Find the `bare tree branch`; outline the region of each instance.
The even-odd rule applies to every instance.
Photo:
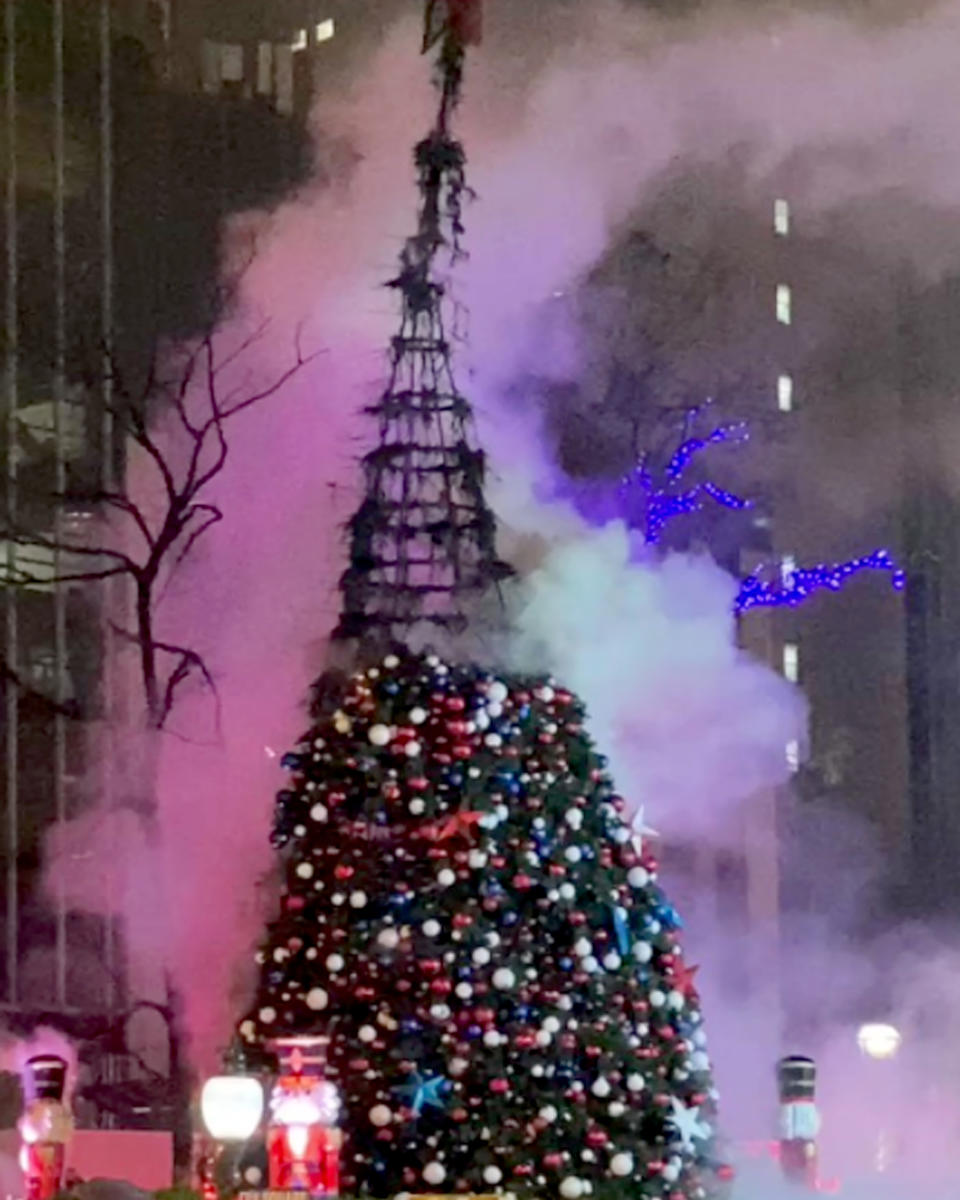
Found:
[[[223,470],[230,452],[225,427],[226,421],[273,396],[317,354],[304,355],[297,330],[293,363],[262,386],[253,389],[242,375],[223,398],[220,382],[265,333],[270,323],[264,320],[220,358],[213,333],[168,360],[173,370],[161,370],[160,354],[151,355],[142,383],[131,387],[107,346],[102,349],[114,395],[110,410],[116,430],[144,451],[162,481],[163,497],[156,515],[141,505],[126,488],[78,490],[52,496],[59,505],[81,502],[95,512],[125,519],[136,532],[140,549],[118,549],[113,545],[74,544],[69,538],[0,526],[0,536],[17,545],[72,556],[62,569],[44,574],[27,564],[5,572],[0,564],[0,579],[21,587],[41,587],[125,577],[134,591],[135,630],[114,629],[126,640],[138,647],[148,722],[155,730],[164,728],[180,688],[192,675],[198,675],[217,701],[217,728],[220,722],[219,701],[212,676],[200,655],[191,648],[157,640],[153,634],[155,611],[173,575],[193,551],[199,540],[225,517],[221,509],[201,494]],[[176,414],[172,430],[156,437],[149,422],[165,409]],[[168,672],[159,670],[158,656],[175,660]],[[100,561],[84,570],[82,559]]]

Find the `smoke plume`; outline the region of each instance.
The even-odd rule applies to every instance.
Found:
[[[605,4],[532,7],[491,2],[488,44],[471,64],[461,128],[480,201],[468,212],[469,259],[455,287],[471,318],[459,365],[494,464],[493,492],[507,547],[524,570],[512,603],[518,664],[553,669],[585,696],[622,788],[664,833],[723,847],[735,819],[750,821],[752,799],[784,779],[786,742],[803,737],[800,695],[733,646],[732,581],[707,558],[679,555],[652,563],[617,525],[598,530],[548,500],[559,463],[542,423],[542,393],[522,381],[578,382],[590,367],[580,327],[550,300],[580,285],[666,170],[679,163],[722,163],[745,145],[743,192],[760,204],[777,172],[790,170],[812,220],[823,221],[854,201],[906,195],[917,205],[951,212],[960,192],[960,130],[954,117],[960,82],[955,63],[960,4],[931,9],[923,20],[899,22],[897,6],[878,6],[887,23],[746,7],[692,8],[689,20],[665,20],[640,7]],[[156,955],[172,965],[186,1002],[197,1066],[209,1068],[238,1008],[235,996],[264,912],[257,883],[272,867],[266,836],[279,756],[306,721],[297,705],[322,661],[344,551],[338,530],[356,495],[355,455],[369,433],[355,415],[379,384],[395,315],[382,284],[414,219],[409,147],[429,122],[431,99],[412,17],[391,27],[343,92],[319,96],[314,119],[324,147],[348,142],[358,157],[334,186],[309,188],[271,214],[252,214],[242,228],[256,233],[260,254],[243,281],[243,317],[271,314],[270,344],[258,350],[264,370],[284,359],[296,330],[325,353],[275,401],[236,423],[217,499],[227,518],[187,565],[164,610],[164,627],[213,663],[222,699],[222,740],[215,748],[190,739],[200,711],[185,704],[163,744],[156,843],[113,832],[110,844],[128,876],[125,911],[134,962]],[[850,910],[780,931],[791,974],[816,978],[808,1004],[850,1009],[819,1037],[824,1076],[839,1082],[827,1110],[828,1129],[849,1130],[857,1152],[837,1155],[844,1170],[870,1172],[861,1152],[875,1131],[868,1113],[870,1089],[847,1058],[861,995],[877,976],[834,932],[854,918],[860,897],[851,897]],[[752,993],[723,983],[752,953],[748,941],[705,912],[699,939],[721,1080],[763,1139],[779,1032],[757,1016],[779,967],[765,939]],[[925,226],[896,249],[928,278],[954,264],[955,252],[928,241]],[[911,1179],[933,1178],[946,1160],[952,1106],[922,1108],[938,1137]],[[742,1196],[770,1200],[778,1193],[761,1166],[747,1169]],[[890,1068],[899,1088],[898,1121],[922,1071]],[[913,953],[897,962],[903,975],[921,964]],[[884,1196],[873,1184],[851,1196]]]

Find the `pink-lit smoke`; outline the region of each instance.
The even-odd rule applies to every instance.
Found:
[[[745,139],[755,142],[758,178],[800,147],[869,148],[865,159],[836,155],[831,170],[808,180],[806,200],[825,207],[862,189],[909,188],[938,203],[954,204],[960,188],[955,57],[960,7],[949,5],[914,25],[870,31],[828,18],[769,19],[760,29],[742,14],[668,26],[607,3],[572,14],[545,8],[534,28],[505,0],[489,5],[490,43],[471,66],[461,126],[480,202],[468,212],[470,261],[458,276],[458,294],[471,313],[462,380],[477,407],[497,477],[492,487],[506,542],[525,570],[515,598],[516,656],[524,663],[553,667],[586,697],[624,791],[640,800],[661,831],[720,835],[753,793],[783,778],[786,742],[802,738],[802,703],[789,687],[733,649],[729,580],[707,560],[676,556],[659,568],[632,564],[626,534],[617,528],[596,532],[533,499],[551,464],[538,444],[536,414],[502,402],[510,383],[526,371],[565,380],[579,368],[575,331],[541,324],[543,303],[576,281],[604,249],[651,179],[678,157],[718,158]],[[391,29],[346,96],[318,98],[317,129],[349,137],[362,158],[342,186],[312,188],[274,213],[245,223],[258,231],[259,256],[243,282],[247,316],[271,314],[270,342],[257,350],[264,371],[283,363],[299,324],[305,346],[326,351],[279,398],[234,425],[230,462],[216,492],[227,519],[203,544],[164,607],[164,628],[201,650],[215,671],[223,702],[223,744],[213,747],[189,739],[210,722],[192,702],[180,709],[162,746],[157,841],[113,831],[113,861],[123,860],[125,912],[134,960],[170,963],[185,998],[197,1065],[209,1067],[237,1012],[238,971],[263,919],[257,882],[272,866],[266,838],[273,793],[281,781],[275,757],[293,742],[305,719],[298,705],[319,665],[335,611],[341,549],[337,526],[350,511],[363,428],[354,415],[383,377],[382,351],[395,321],[388,293],[378,290],[413,219],[408,149],[429,120],[431,98],[412,20]],[[724,1000],[713,1023],[734,1095],[741,1055],[752,1087],[769,1076],[777,1049],[775,1031],[746,1039],[755,1012],[742,994],[736,1012]],[[857,963],[822,944],[822,986],[854,993]],[[746,950],[715,941],[707,964]],[[866,1093],[859,1086],[842,1110],[847,1121]],[[856,1075],[848,1063],[830,1076],[848,1082]]]

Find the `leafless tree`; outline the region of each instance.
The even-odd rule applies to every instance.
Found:
[[[81,510],[95,517],[93,536],[74,536],[61,520],[54,534],[41,533],[27,523],[8,525],[0,521],[0,538],[20,549],[56,553],[61,566],[41,579],[18,553],[0,562],[0,585],[30,587],[123,579],[129,586],[129,622],[113,626],[117,636],[137,649],[145,728],[161,731],[167,725],[179,688],[189,680],[199,679],[216,695],[212,674],[197,649],[163,640],[156,633],[157,606],[170,579],[198,543],[225,516],[208,492],[225,467],[229,453],[228,426],[234,418],[275,395],[313,356],[303,357],[298,338],[290,363],[260,385],[247,373],[235,380],[242,358],[266,334],[266,322],[222,353],[216,335],[211,332],[188,347],[155,354],[141,380],[134,386],[107,355],[111,401],[108,409],[115,439],[150,465],[159,500],[123,480],[113,488],[73,486],[51,498],[61,512]],[[20,683],[11,664],[3,664],[3,674],[7,682]]]

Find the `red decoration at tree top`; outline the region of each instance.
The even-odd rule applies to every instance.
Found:
[[[424,40],[424,51],[428,50],[443,37],[449,35],[461,46],[476,45],[482,42],[482,0],[428,0]]]

